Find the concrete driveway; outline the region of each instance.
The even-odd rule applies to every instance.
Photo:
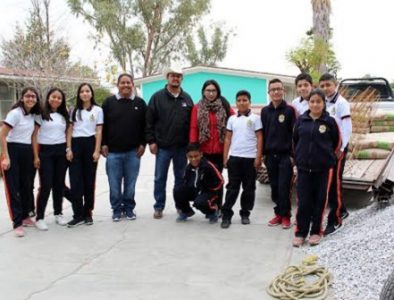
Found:
[[[55,225],[53,216],[52,201],[48,203],[46,219],[50,230],[42,233],[35,228],[27,228],[25,238],[16,238],[12,231],[5,199],[3,181],[0,190],[0,298],[9,300],[24,299],[56,300],[85,299],[130,299],[134,300],[199,299],[253,300],[272,299],[264,292],[268,283],[290,263],[299,263],[304,256],[301,250],[290,247],[294,229],[284,230],[279,227],[271,228],[265,224],[273,213],[269,186],[258,184],[255,208],[251,216],[252,225],[241,225],[239,216],[235,215],[232,226],[227,230],[222,230],[218,224],[211,225],[199,212],[189,221],[181,224],[175,222],[176,214],[171,194],[172,181],[172,169],[167,190],[167,205],[163,220],[152,219],[154,157],[147,152],[143,158],[136,192],[137,220],[113,223],[111,219],[108,184],[105,172],[105,160],[101,158],[97,178],[96,201],[93,226],[83,225],[72,229]],[[69,202],[64,201],[64,215],[71,218],[72,212]]]

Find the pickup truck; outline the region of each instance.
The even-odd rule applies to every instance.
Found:
[[[394,150],[392,150],[386,159],[372,159],[366,160],[350,159],[346,161],[343,183],[344,188],[368,191],[373,191],[374,197],[378,200],[386,200],[393,194],[394,178]],[[392,89],[389,83],[385,78],[377,77],[371,78],[351,78],[342,80],[339,85],[339,91],[346,90],[346,97],[352,102],[357,102],[357,96],[368,90],[374,90],[378,98],[370,104],[372,108],[377,111],[391,112],[394,116],[394,98]],[[363,138],[359,136],[356,138]]]
[[[369,78],[355,78],[343,79],[339,84],[339,90],[346,90],[346,94],[348,98],[352,98],[368,90],[374,90],[377,92],[378,100],[372,105],[378,109],[389,109],[394,111],[394,98],[393,91],[387,79],[380,77],[371,77]]]

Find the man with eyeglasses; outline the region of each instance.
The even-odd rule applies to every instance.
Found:
[[[280,79],[275,78],[269,81],[268,90],[271,102],[261,110],[261,118],[263,129],[263,152],[264,162],[267,168],[268,175],[271,188],[271,199],[275,204],[274,211],[275,215],[268,223],[269,226],[276,226],[281,224],[283,229],[289,229],[291,226],[291,185],[293,177],[292,150],[292,137],[293,129],[296,118],[296,110],[284,100],[284,85]]]
[[[164,74],[167,80],[167,84],[164,88],[153,94],[149,102],[146,117],[146,140],[149,144],[149,147],[152,154],[156,155],[154,189],[154,196],[155,200],[153,217],[160,220],[163,216],[163,212],[166,202],[166,185],[169,166],[172,160],[175,180],[174,190],[183,184],[183,174],[187,164],[186,153],[186,149],[189,139],[190,117],[193,106],[193,102],[189,94],[184,91],[181,87],[181,83],[183,78],[183,70],[179,67],[172,67],[165,70]]]

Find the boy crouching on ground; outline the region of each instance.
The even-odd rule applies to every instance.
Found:
[[[236,105],[238,110],[237,114],[230,117],[227,124],[227,128],[224,145],[223,164],[228,170],[228,183],[226,187],[227,190],[224,204],[222,207],[222,219],[221,228],[228,228],[231,224],[231,219],[234,213],[232,209],[237,199],[240,189],[241,183],[243,190],[241,196],[241,211],[240,209],[241,222],[245,225],[250,223],[249,216],[254,205],[256,184],[256,169],[261,168],[262,144],[262,127],[260,117],[252,113],[250,108],[251,102],[251,97],[249,91],[241,90],[236,95]],[[230,151],[230,158],[227,157]]]
[[[190,205],[190,201],[194,202],[193,206],[205,214],[211,224],[218,222],[218,209],[217,202],[220,190],[223,185],[223,177],[213,164],[203,157],[198,144],[190,144],[187,148],[187,156],[189,163],[186,167],[184,177],[184,181],[182,185],[174,191],[175,204],[179,214],[176,220],[178,222],[182,222],[187,220],[187,218],[193,216],[195,212]]]

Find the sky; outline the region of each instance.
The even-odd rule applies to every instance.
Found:
[[[204,20],[207,27],[213,22],[222,22],[227,29],[231,29],[235,34],[230,41],[226,58],[218,65],[223,67],[291,75],[297,75],[299,70],[286,60],[286,52],[298,45],[300,40],[312,26],[312,12],[310,0],[211,0],[212,7],[210,13]],[[332,5],[331,26],[333,30],[333,47],[342,68],[339,72],[340,78],[359,77],[367,74],[386,77],[390,81],[394,81],[394,0],[331,0]],[[66,37],[71,44],[71,59],[95,67],[100,71],[104,70],[105,60],[108,56],[108,48],[105,44],[93,49],[94,44],[89,37],[95,32],[91,27],[70,13],[65,0],[51,0],[51,21],[57,34]],[[0,0],[0,39],[8,39],[12,37],[17,22],[24,24],[30,5],[30,0]]]

